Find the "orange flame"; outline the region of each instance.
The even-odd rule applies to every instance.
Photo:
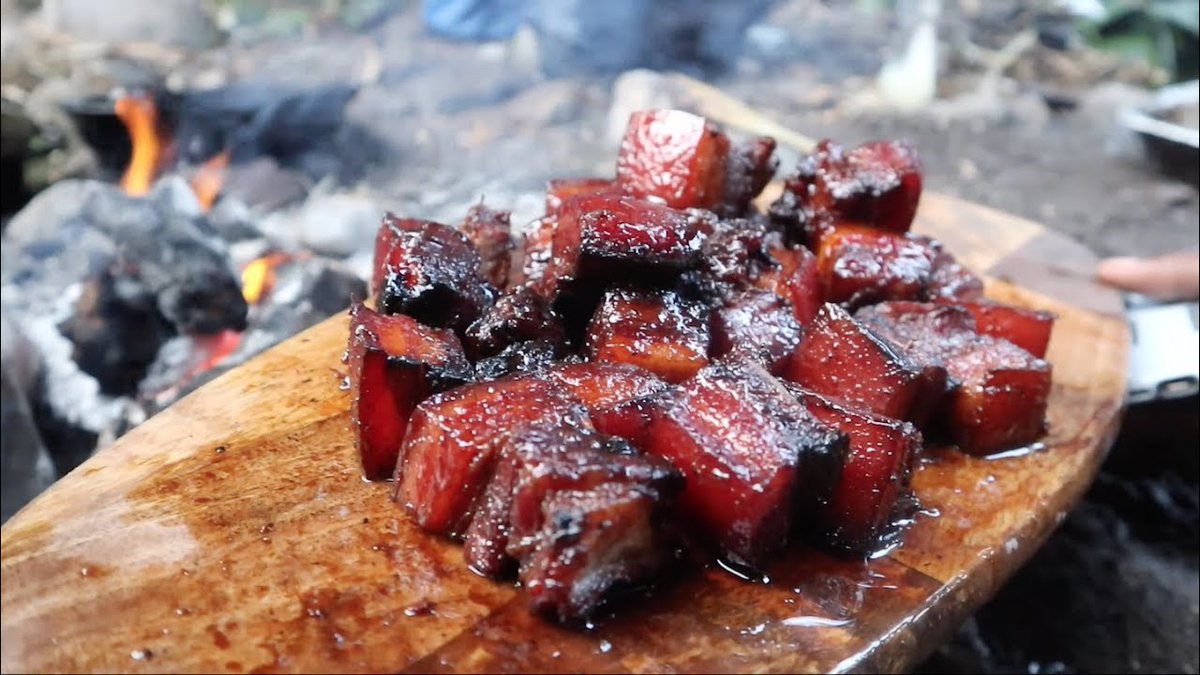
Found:
[[[229,164],[230,153],[226,150],[216,155],[198,167],[192,175],[189,183],[197,198],[203,211],[207,213],[211,209],[222,189],[226,170]]]
[[[270,292],[276,282],[276,268],[290,259],[290,255],[283,253],[273,253],[253,260],[242,270],[242,288],[243,296],[250,305],[258,304]]]
[[[124,124],[130,136],[132,148],[130,161],[121,181],[121,186],[126,193],[133,196],[140,196],[148,193],[155,178],[163,155],[163,143],[158,134],[158,119],[157,110],[153,100],[149,96],[139,94],[123,96],[115,102],[115,114]]]

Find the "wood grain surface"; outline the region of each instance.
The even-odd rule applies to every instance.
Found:
[[[340,315],[290,340],[195,392],[87,461],[5,524],[0,535],[3,573],[0,664],[4,672],[125,671],[255,672],[444,671],[901,671],[926,655],[1028,558],[1084,492],[1114,436],[1125,386],[1128,332],[1115,294],[1090,284],[1088,252],[1037,225],[952,199],[930,196],[924,200],[917,229],[938,236],[975,269],[1030,286],[1024,289],[996,279],[988,293],[999,300],[1053,310],[1059,318],[1048,353],[1055,373],[1044,449],[1023,457],[987,460],[934,450],[922,463],[913,482],[922,508],[900,546],[885,557],[861,563],[795,547],[771,566],[769,584],[745,583],[719,570],[689,572],[588,631],[562,629],[527,614],[519,589],[479,578],[465,569],[460,546],[417,530],[388,498],[387,485],[362,483],[348,425],[348,398],[339,388],[348,320]]]

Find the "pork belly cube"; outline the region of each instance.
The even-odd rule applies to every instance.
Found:
[[[669,540],[664,537],[659,523],[662,519],[662,497],[652,488],[640,484],[606,483],[589,490],[569,490],[556,493],[543,504],[544,527],[533,551],[521,565],[520,579],[535,612],[564,623],[585,621],[615,588],[642,583],[657,576],[672,559]]]
[[[728,216],[742,216],[751,211],[752,202],[762,191],[774,176],[779,163],[774,154],[776,143],[774,138],[763,136],[732,144],[727,160],[723,201],[721,211]]]
[[[1007,341],[975,333],[975,321],[970,312],[963,307],[925,303],[895,302],[882,304],[860,310],[859,317],[910,358],[933,367],[944,367],[948,375],[947,394],[939,417],[941,430],[966,453],[985,454],[1030,444],[1044,434],[1044,421],[1051,380],[1050,365]]]
[[[568,394],[580,402],[591,411],[604,409],[658,393],[667,388],[667,384],[649,371],[631,364],[619,363],[600,363],[590,362],[558,365],[547,370],[543,376],[566,390]]]
[[[739,219],[716,221],[702,244],[698,271],[711,288],[704,288],[700,294],[719,300],[724,300],[741,290],[752,285],[763,267],[772,264],[765,251],[776,237],[769,229],[769,223],[763,218]]]
[[[909,230],[916,213],[922,187],[921,167],[912,147],[902,142],[872,142],[847,151],[841,145],[823,139],[812,154],[802,159],[796,173],[785,183],[785,190],[796,197],[796,202],[818,222],[855,221],[894,233],[903,234]]]
[[[941,299],[970,302],[982,299],[984,294],[984,283],[980,278],[961,264],[947,251],[941,248],[935,256],[929,284],[925,295],[930,299],[936,300]],[[918,239],[920,238],[910,234],[910,238]]]
[[[593,194],[573,198],[563,204],[554,233],[553,258],[546,272],[561,284],[565,279],[599,286],[610,282],[663,284],[673,281],[681,271],[697,266],[704,234],[702,221],[676,209],[627,196],[607,194]]]
[[[501,460],[510,462],[515,468],[512,503],[509,515],[511,526],[507,550],[509,555],[519,560],[532,553],[545,523],[543,504],[556,493],[566,490],[588,490],[605,483],[635,484],[653,488],[661,495],[674,495],[683,484],[682,475],[667,462],[657,457],[615,453],[604,449],[599,436],[582,437],[572,446],[556,442],[552,435],[549,439],[531,429],[532,433],[518,437],[510,444]]]
[[[480,274],[489,283],[497,289],[504,289],[508,284],[512,252],[514,248],[511,231],[510,212],[489,209],[481,203],[471,207],[459,229],[473,243],[481,258]]]
[[[518,286],[505,292],[472,323],[464,333],[463,344],[469,356],[476,360],[496,355],[514,343],[538,340],[543,341],[557,348],[564,345],[565,335],[560,318],[553,312],[548,300],[529,286]]]
[[[824,301],[824,293],[815,256],[805,248],[799,246],[790,248],[777,247],[770,250],[769,254],[774,263],[773,267],[764,271],[754,282],[758,287],[771,291],[790,303],[796,321],[803,326],[808,324],[813,320]]]
[[[557,214],[565,202],[574,197],[584,195],[603,193],[618,194],[621,190],[614,179],[596,178],[577,178],[573,179],[555,179],[548,182],[546,190],[546,214]]]
[[[817,419],[849,436],[849,446],[839,479],[820,515],[820,526],[828,540],[837,547],[857,552],[870,553],[878,547],[893,524],[899,499],[908,489],[913,462],[922,445],[922,435],[912,424],[846,407],[816,393],[796,388],[792,389]]]
[[[631,115],[617,159],[617,181],[623,191],[640,198],[652,198],[674,208],[714,208],[722,202],[726,177],[726,165],[731,143],[726,135],[702,117],[678,110],[643,110]]]
[[[980,334],[1006,340],[1038,358],[1044,358],[1047,350],[1055,318],[1050,312],[1020,308],[988,302],[955,302],[954,304],[968,311],[975,320],[976,331]]]
[[[803,333],[803,328],[794,316],[791,304],[773,292],[748,288],[711,314],[710,329],[711,337],[710,354],[714,359],[733,353],[748,356],[757,360],[773,372],[777,372],[799,343]]]
[[[475,378],[480,381],[489,381],[516,374],[540,372],[552,366],[562,346],[543,340],[530,340],[510,344],[498,354],[478,360],[474,366]]]
[[[622,289],[607,292],[588,329],[587,348],[590,358],[599,362],[631,364],[645,369],[672,383],[685,381],[708,362],[709,335],[707,311],[700,304],[685,301],[672,291],[655,293]]]
[[[426,327],[410,317],[381,315],[356,302],[350,309],[351,329],[347,353],[356,443],[365,476],[370,480],[388,479],[395,469],[410,414],[419,403],[433,393],[468,382],[471,378],[471,369],[453,332]]]
[[[435,395],[418,405],[410,419],[401,462],[397,466],[397,500],[402,502],[418,524],[428,531],[438,533],[461,534],[472,516],[476,503],[492,473],[497,453],[513,432],[527,424],[558,424],[565,420],[582,427],[590,426],[586,411],[577,403],[546,381],[527,375],[469,385]]]
[[[550,263],[553,257],[553,241],[558,219],[556,215],[547,215],[535,222],[530,230],[522,234],[520,272],[512,276],[511,285],[516,286],[527,285],[541,294],[548,297],[552,295],[553,287],[549,273]]]
[[[807,329],[803,340],[783,370],[784,379],[857,408],[883,416],[916,422],[919,426],[938,400],[945,387],[945,371],[935,366],[917,364],[884,339],[849,315],[844,309],[832,304],[825,304]]]
[[[834,485],[846,443],[846,438],[822,425],[769,373],[747,360],[711,364],[686,383],[672,390],[654,411],[648,432],[645,450],[674,464],[685,476],[685,486],[677,502],[682,521],[692,525],[700,539],[716,547],[725,561],[757,569],[769,554],[788,542],[795,512],[819,500],[821,487]]]
[[[932,278],[934,261],[939,251],[931,241],[923,238],[911,238],[892,233],[859,226],[841,226],[822,237],[818,254],[818,267],[826,301],[856,307],[887,300],[918,300],[924,298]]]
[[[446,225],[429,221],[400,220],[390,215],[384,220],[377,238],[375,274],[378,310],[386,314],[407,314],[428,325],[462,331],[480,314],[490,301],[490,294],[480,274],[480,257],[474,246],[465,235]]]

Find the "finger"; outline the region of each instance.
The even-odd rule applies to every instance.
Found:
[[[1103,283],[1124,290],[1136,292],[1163,301],[1200,298],[1200,250],[1174,253],[1154,258],[1140,258],[1120,257],[1103,260],[1097,268],[1097,279]]]

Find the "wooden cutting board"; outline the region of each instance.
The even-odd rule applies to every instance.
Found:
[[[362,482],[348,426],[348,399],[340,387],[347,319],[337,316],[273,349],[194,393],[87,461],[8,522],[2,529],[2,671],[190,671],[194,672],[351,671],[749,671],[902,670],[925,656],[1029,557],[1084,492],[1113,438],[1124,393],[1128,335],[1115,294],[1090,284],[1088,252],[1034,224],[952,199],[930,195],[923,201],[919,230],[938,236],[977,270],[1027,283],[1034,291],[996,281],[988,291],[997,299],[1056,311],[1059,317],[1050,349],[1054,380],[1045,450],[1018,458],[987,460],[936,451],[918,468],[913,485],[923,507],[899,549],[869,562],[843,560],[797,547],[772,565],[769,584],[744,583],[717,569],[681,574],[648,600],[627,606],[592,631],[560,629],[528,614],[520,590],[475,576],[464,568],[460,546],[417,530],[388,498],[388,486]]]

